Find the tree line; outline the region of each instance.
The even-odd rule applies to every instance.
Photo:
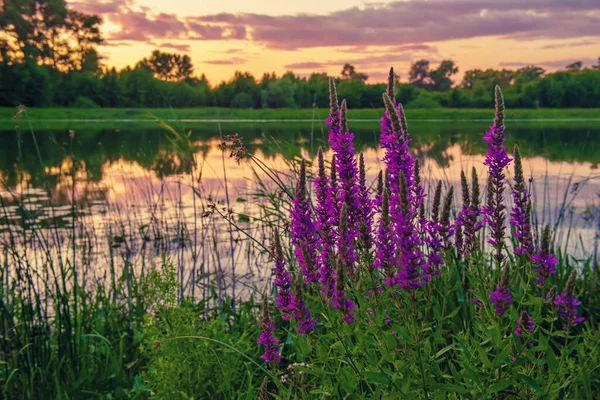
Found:
[[[232,78],[212,86],[203,74],[197,74],[190,56],[156,50],[148,57],[119,71],[104,66],[96,47],[104,43],[100,30],[101,18],[70,10],[63,0],[4,0],[0,17],[0,106],[10,106],[113,107],[186,107],[209,106],[244,108],[304,108],[328,106],[328,74],[315,72],[307,76],[299,76],[290,71],[280,76],[268,72],[258,79],[248,72],[237,71]],[[507,69],[467,70],[459,83],[453,79],[460,71],[453,60],[444,60],[433,67],[427,59],[413,62],[403,84],[397,75],[397,99],[409,107],[422,108],[451,107],[476,108],[493,106],[493,86],[500,85],[503,89],[508,107],[600,107],[600,58],[597,65],[585,69],[580,61],[570,64],[560,71],[548,74],[543,68],[531,65],[514,70]],[[357,71],[353,65],[345,64],[338,78],[338,92],[352,108],[380,108],[385,84],[367,84],[368,75]]]

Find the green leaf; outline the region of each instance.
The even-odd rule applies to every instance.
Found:
[[[341,370],[342,379],[340,383],[343,390],[349,393],[355,393],[357,386],[357,382],[356,378],[354,374],[351,370],[349,366]]]
[[[455,317],[457,315],[461,308],[461,306],[459,306],[450,313],[446,315],[443,319],[445,320],[447,319],[451,319]]]
[[[366,371],[363,374],[365,378],[368,382],[370,382],[378,384],[388,384],[389,382],[389,378],[384,374],[380,372]]]
[[[388,350],[392,350],[396,348],[397,346],[397,341],[394,335],[390,334],[389,332],[385,331],[383,334],[383,338],[386,346]]]
[[[495,367],[500,367],[506,360],[511,348],[510,343],[505,346],[505,347],[498,356],[495,361]]]
[[[454,384],[441,383],[437,383],[432,385],[432,388],[443,391],[447,393],[455,393],[464,394],[469,392],[469,390],[464,387]]]
[[[447,352],[453,349],[454,345],[455,344],[451,344],[438,351],[435,355],[435,359],[439,358],[440,357]]]
[[[492,364],[489,358],[485,349],[481,347],[479,347],[478,350],[481,362],[488,368],[492,368]]]
[[[524,374],[518,374],[518,375],[528,386],[534,390],[535,390],[538,395],[542,395],[544,392],[541,386],[532,378],[531,377]]]
[[[505,379],[506,380],[501,380],[497,382],[488,389],[488,393],[491,394],[496,393],[509,387],[513,384],[513,382]]]

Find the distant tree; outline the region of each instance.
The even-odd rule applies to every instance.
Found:
[[[361,73],[356,72],[355,68],[354,66],[349,64],[345,64],[341,72],[341,75],[344,80],[359,80],[363,82],[364,82],[368,79],[368,75]]]
[[[461,86],[466,89],[472,89],[477,82],[481,82],[485,88],[490,89],[498,85],[504,88],[510,86],[516,75],[515,71],[504,69],[500,70],[488,69],[484,71],[478,69],[466,71],[462,81]]]
[[[597,65],[592,66],[592,69],[600,69],[600,57],[598,57],[597,64]]]
[[[64,0],[4,0],[1,5],[0,20],[0,34],[1,39],[0,52],[3,62],[22,62],[26,60],[35,60],[38,64],[47,65],[58,70],[76,70],[80,69],[87,53],[104,43],[99,28],[101,20],[98,16],[90,15],[69,9]]]
[[[581,70],[582,66],[582,61],[576,61],[566,66],[565,69],[572,72]]]
[[[431,86],[431,80],[429,74],[429,61],[423,59],[417,61],[413,63],[409,72],[409,83],[414,86],[425,89],[429,89]]]
[[[142,59],[138,64],[139,67],[143,67],[149,69],[157,78],[168,81],[178,82],[191,78],[194,68],[189,56],[172,53],[161,52],[159,49],[152,52],[151,57]]]
[[[438,68],[430,72],[429,75],[431,82],[431,89],[442,92],[446,92],[450,90],[452,86],[451,76],[455,75],[458,71],[458,68],[453,60],[443,60],[438,67]]]
[[[516,71],[516,79],[520,79],[524,82],[529,82],[537,79],[541,77],[545,74],[545,70],[537,66],[532,65],[526,66],[521,68]]]

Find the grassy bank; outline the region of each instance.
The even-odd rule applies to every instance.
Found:
[[[200,108],[160,109],[142,108],[138,109],[128,108],[108,108],[86,109],[64,108],[33,108],[28,110],[28,116],[32,121],[55,120],[129,120],[138,121],[162,119],[235,120],[244,119],[253,120],[324,120],[327,115],[327,109],[242,109],[207,107]],[[569,119],[600,119],[600,109],[585,109],[581,108],[571,109],[539,108],[541,109],[520,109],[508,110],[507,120],[520,120]],[[441,108],[439,109],[414,109],[406,111],[411,121],[428,120],[489,120],[489,111],[485,109],[459,109]],[[358,109],[349,111],[349,118],[356,120],[378,120],[385,111],[381,109]],[[0,108],[0,125],[13,124],[12,118],[17,110],[13,108]]]

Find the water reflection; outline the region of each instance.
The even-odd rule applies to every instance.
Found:
[[[218,149],[218,128],[214,123],[191,127],[191,141],[194,146],[194,166],[192,170],[175,149],[165,130],[159,127],[124,127],[116,129],[78,129],[73,139],[68,132],[45,131],[31,132],[1,132],[0,180],[3,184],[0,226],[4,243],[16,244],[32,258],[67,257],[70,251],[85,254],[75,258],[85,272],[83,279],[98,280],[106,279],[108,268],[140,268],[157,260],[164,251],[178,266],[185,293],[206,295],[211,285],[222,291],[247,292],[271,275],[266,251],[247,239],[246,234],[255,237],[259,243],[268,243],[272,224],[282,224],[280,216],[267,208],[259,207],[256,196],[277,189],[265,172],[248,162],[237,163]],[[538,229],[546,223],[558,224],[557,242],[578,254],[591,251],[594,244],[595,227],[585,219],[586,211],[600,189],[600,179],[594,179],[600,159],[600,128],[587,123],[522,123],[517,127],[508,123],[507,147],[518,141],[524,158],[525,175],[532,177],[536,207],[534,221]],[[487,124],[481,122],[439,123],[410,124],[415,154],[422,160],[425,185],[431,186],[441,179],[445,185],[458,185],[461,170],[476,168],[484,186],[485,171],[483,160],[487,147],[481,138]],[[222,125],[224,134],[238,132],[250,152],[273,170],[287,172],[300,157],[314,161],[318,147],[326,143],[324,127],[293,124]],[[357,147],[365,156],[368,178],[372,183],[382,166],[377,124],[358,123],[354,125]],[[231,217],[245,232],[231,231],[221,214]],[[571,192],[575,183],[580,183],[575,197]],[[216,203],[218,213],[212,213],[209,204]],[[578,230],[571,232],[568,226],[575,226]]]

